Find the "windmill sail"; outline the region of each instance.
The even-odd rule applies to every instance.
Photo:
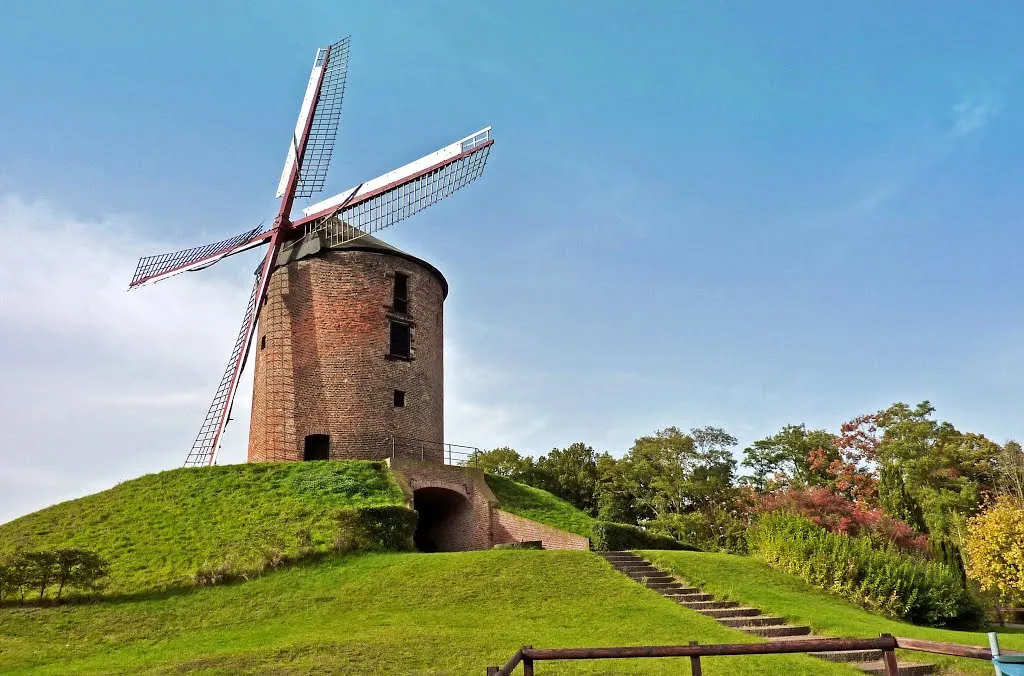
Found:
[[[225,257],[251,249],[264,243],[270,239],[273,231],[264,231],[262,224],[253,229],[222,241],[180,251],[141,258],[129,287],[134,288],[150,283],[162,280],[183,272],[203,269],[212,265]]]
[[[305,217],[295,222],[294,226],[304,226],[306,234],[327,230],[330,245],[337,245],[380,230],[411,216],[445,198],[479,177],[484,170],[493,141],[488,127],[433,153],[321,202],[304,209]]]
[[[185,462],[186,467],[206,466],[213,464],[222,439],[224,429],[228,423],[234,398],[256,326],[257,309],[267,283],[274,252],[269,252],[256,271],[256,277],[244,318],[227,366],[215,394],[205,419],[189,453]]]
[[[293,167],[298,163],[299,175],[294,197],[309,197],[323,189],[336,138],[347,75],[350,37],[346,37],[327,48],[318,50],[302,104],[277,191],[276,197],[281,198],[286,192]],[[299,140],[303,137],[308,122],[309,135],[300,156]]]

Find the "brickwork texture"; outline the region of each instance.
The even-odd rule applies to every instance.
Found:
[[[497,499],[487,485],[482,470],[403,459],[388,460],[392,472],[402,487],[409,505],[428,519],[417,527],[426,531],[420,533],[424,541],[432,544],[437,551],[461,551],[491,548],[495,544],[541,540],[544,549],[589,550],[590,539],[499,510]]]
[[[303,460],[307,435],[329,434],[329,459],[382,459],[390,455],[392,436],[425,440],[436,462],[442,462],[443,422],[443,304],[445,289],[436,271],[413,260],[382,251],[328,250],[280,266],[272,273],[254,344],[256,352],[252,412],[248,453],[249,462]],[[392,320],[411,326],[411,360],[389,356]],[[393,308],[395,273],[408,275],[408,310],[403,314]],[[395,389],[405,393],[405,407],[395,407]]]

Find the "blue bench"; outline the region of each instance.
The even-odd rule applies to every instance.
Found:
[[[992,660],[995,667],[996,676],[1024,676],[1024,654],[1002,655],[999,648],[997,634],[991,631],[988,635],[991,651],[993,656]]]

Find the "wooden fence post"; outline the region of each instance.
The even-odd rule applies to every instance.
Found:
[[[690,657],[691,667],[691,672],[692,676],[702,676],[702,668],[699,655],[695,655]],[[688,644],[693,647],[699,646],[697,641],[692,641]]]
[[[887,649],[883,649],[883,659],[886,676],[899,676],[899,669],[894,648],[889,648]],[[891,634],[885,633],[879,635],[883,638],[892,638]]]

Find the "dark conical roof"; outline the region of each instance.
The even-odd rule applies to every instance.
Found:
[[[311,256],[316,255],[322,250],[360,251],[395,256],[420,265],[436,276],[442,287],[443,297],[448,297],[448,283],[442,273],[435,267],[429,263],[368,234],[362,234],[355,238],[336,244],[329,244],[330,227],[315,232],[309,233],[284,245],[277,258],[276,265],[279,266]]]

